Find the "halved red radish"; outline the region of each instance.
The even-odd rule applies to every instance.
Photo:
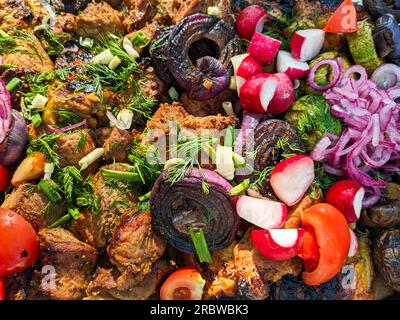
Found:
[[[360,218],[362,206],[362,202],[364,198],[365,192],[364,188],[358,183],[354,181],[350,180],[341,180],[334,183],[329,189],[326,196],[326,202],[332,205],[338,209],[345,217],[348,223],[356,222]]]
[[[296,59],[292,56],[290,52],[284,51],[279,51],[277,58],[277,71],[280,73],[284,73],[288,75],[292,80],[296,79],[300,79],[309,73],[310,68],[308,63],[300,61]]]
[[[284,73],[277,73],[273,75],[279,79],[278,85],[277,85],[273,99],[270,102],[268,108],[268,113],[273,114],[273,115],[282,113],[289,109],[292,105],[295,100],[295,91],[292,80]]]
[[[234,73],[236,77],[236,85],[238,94],[240,97],[240,89],[246,80],[253,76],[264,72],[262,65],[248,54],[242,54],[235,56],[231,59],[232,64],[234,69]]]
[[[357,237],[355,233],[352,229],[349,228],[350,234],[350,247],[348,255],[350,257],[352,257],[356,255],[358,251],[358,242]]]
[[[322,48],[324,43],[325,36],[325,32],[320,29],[307,29],[305,30],[299,30],[294,33],[291,39],[290,45],[291,49],[291,53],[293,57],[302,61],[307,61],[311,60],[318,55]]]
[[[305,230],[303,229],[270,229],[268,230],[253,230],[251,235],[254,244],[257,249],[262,255],[271,260],[281,261],[288,260],[294,257],[298,254],[301,243],[301,240]]]
[[[262,34],[257,32],[253,36],[248,48],[248,53],[254,58],[262,64],[265,65],[269,64],[274,61],[275,57],[280,49],[281,41]]]
[[[274,75],[263,73],[254,76],[250,78],[241,86],[240,91],[240,102],[244,110],[248,112],[259,113],[266,113],[270,102],[273,98],[277,87],[279,82],[279,78],[274,76]]]
[[[270,178],[271,186],[278,198],[289,206],[293,206],[301,200],[311,185],[314,179],[314,165],[313,161],[309,156],[301,155],[297,155],[284,160],[277,165],[271,173]]]
[[[264,27],[265,22],[267,17],[267,11],[258,5],[251,5],[242,10],[239,15],[237,20],[236,27],[237,32],[240,38],[250,40],[255,32],[262,32]]]
[[[280,228],[284,223],[287,217],[287,212],[286,205],[282,203],[266,199],[260,199],[247,196],[239,196],[236,205],[236,209],[239,216],[243,219],[261,228],[265,229],[269,229]]]

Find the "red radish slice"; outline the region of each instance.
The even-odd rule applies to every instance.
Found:
[[[240,38],[251,40],[251,39],[255,32],[262,32],[264,27],[265,22],[267,17],[267,13],[265,9],[257,5],[251,5],[242,10],[239,15],[237,20],[236,27],[237,32]]]
[[[256,75],[250,78],[241,86],[240,93],[240,102],[244,110],[248,112],[259,113],[266,113],[270,102],[273,98],[277,87],[279,82],[279,78],[269,74],[264,73]]]
[[[361,214],[362,204],[365,194],[365,189],[358,183],[354,181],[350,180],[341,180],[334,183],[329,189],[326,196],[326,202],[332,205],[338,209],[345,217],[348,223],[352,223],[358,221]]]
[[[284,51],[279,51],[277,58],[277,71],[280,73],[284,73],[288,75],[292,80],[296,79],[300,79],[307,75],[310,69],[309,65],[305,62],[300,61],[296,59],[292,56],[290,52]]]
[[[273,115],[282,113],[289,109],[292,105],[295,100],[295,90],[292,82],[290,78],[286,74],[282,73],[277,73],[273,75],[279,79],[278,85],[277,85],[273,99],[270,102],[268,108],[268,113],[273,114]]]
[[[350,247],[348,255],[350,257],[352,257],[356,255],[358,251],[358,242],[357,237],[355,233],[352,229],[349,228],[350,234]]]
[[[294,33],[291,39],[290,45],[291,49],[291,53],[294,58],[298,59],[303,62],[311,60],[317,56],[321,50],[323,46],[325,37],[325,32],[320,29],[307,29],[305,30],[299,30]]]
[[[304,229],[271,229],[267,230],[252,230],[252,239],[255,246],[260,253],[267,258],[271,260],[280,261],[288,260],[296,256],[299,252],[302,237],[305,231]]]
[[[275,193],[279,198],[281,200],[289,206],[293,206],[301,200],[311,185],[314,179],[314,165],[313,161],[309,156],[301,155],[297,155],[284,160],[277,165],[271,173],[270,180],[271,185]]]
[[[269,64],[274,61],[275,57],[277,54],[281,44],[281,41],[262,34],[257,32],[253,36],[248,48],[248,53],[254,58],[262,64],[265,65]]]
[[[254,198],[247,196],[239,196],[236,205],[236,209],[239,216],[245,220],[261,228],[268,229],[278,228],[282,226],[285,221],[287,216],[287,212],[286,205],[282,203],[266,199],[260,199]]]
[[[234,73],[236,77],[236,85],[238,94],[240,97],[240,89],[246,80],[253,76],[257,74],[263,73],[263,69],[262,65],[253,58],[248,55],[250,54],[242,54],[240,55],[234,56],[231,60],[234,69]]]

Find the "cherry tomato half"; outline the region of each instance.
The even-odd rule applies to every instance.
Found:
[[[319,249],[319,258],[318,263],[314,270],[310,271],[304,271],[302,277],[305,284],[310,285],[318,285],[327,281],[334,277],[342,268],[347,258],[350,246],[350,236],[348,224],[342,213],[332,206],[325,203],[320,203],[310,207],[302,213],[302,226],[308,230],[313,228]]]
[[[10,275],[23,270],[33,265],[38,258],[39,254],[39,244],[36,233],[30,223],[26,221],[23,217],[8,209],[0,208],[0,276]]]
[[[160,296],[161,300],[199,300],[202,298],[205,281],[201,276],[201,274],[193,267],[185,267],[177,270],[171,274],[163,284],[160,289]]]

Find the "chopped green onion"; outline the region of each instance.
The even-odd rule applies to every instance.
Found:
[[[141,172],[140,168],[137,163],[135,165],[136,171],[140,179],[143,184],[146,184],[146,182]]]
[[[236,116],[235,112],[234,112],[232,103],[230,101],[226,101],[222,103],[222,106],[225,112],[228,116]]]
[[[90,202],[87,198],[83,197],[80,197],[76,198],[76,204],[81,207],[84,207],[89,205],[90,203]]]
[[[51,202],[55,203],[60,202],[62,198],[59,192],[58,191],[58,187],[56,183],[52,180],[43,180],[43,179],[38,183],[39,188],[46,196]]]
[[[122,62],[122,61],[118,56],[114,56],[108,65],[108,67],[112,70],[118,69],[117,68]]]
[[[223,177],[228,180],[232,180],[234,179],[235,167],[233,160],[233,155],[232,148],[230,147],[218,145],[217,147],[216,154],[216,171]]]
[[[68,207],[68,212],[71,216],[73,219],[78,220],[80,217],[80,210],[73,205],[74,204],[69,204]]]
[[[103,156],[104,152],[104,148],[97,148],[91,152],[81,159],[78,163],[81,168],[81,171],[85,170],[87,168],[96,161]]]
[[[140,56],[138,52],[134,49],[132,43],[129,39],[125,38],[122,45],[127,54],[134,59],[139,58]]]
[[[138,199],[140,202],[144,202],[146,200],[150,199],[151,193],[151,191],[149,191],[149,192],[139,197]]]
[[[243,157],[238,154],[234,152],[232,152],[232,157],[234,164],[236,168],[242,168],[246,166],[246,161]]]
[[[213,263],[212,258],[208,248],[208,246],[202,229],[196,232],[193,231],[192,227],[189,227],[188,232],[191,237],[192,240],[198,256],[200,262]]]
[[[48,99],[47,97],[40,94],[36,94],[36,95],[32,101],[31,105],[31,109],[33,109],[39,111],[44,111],[45,107],[47,103]]]
[[[231,76],[230,79],[229,85],[229,89],[233,90],[237,90],[237,85],[236,78],[235,76]]]
[[[31,121],[34,127],[37,128],[41,126],[42,122],[42,118],[40,114],[38,113],[34,113],[32,116]]]
[[[114,56],[111,51],[110,49],[106,49],[95,56],[91,59],[91,62],[97,64],[101,64],[108,65],[112,60]]]
[[[207,13],[208,15],[215,16],[221,18],[221,16],[222,12],[220,8],[216,6],[211,6],[207,8]]]
[[[164,165],[164,170],[165,170],[171,167],[178,165],[184,165],[185,163],[184,159],[180,158],[172,158],[168,160],[167,160]]]
[[[94,43],[94,40],[90,38],[86,37],[85,38],[81,37],[80,36],[79,41],[80,45],[83,47],[89,48],[93,47]]]
[[[174,88],[176,87],[171,86],[169,90],[168,91],[168,95],[171,99],[172,100],[176,100],[179,96],[179,95],[176,89]]]
[[[6,86],[7,91],[10,92],[14,90],[22,81],[22,80],[16,77],[15,77],[9,81]]]
[[[224,142],[224,146],[226,147],[230,147],[232,148],[234,144],[234,140],[235,130],[233,126],[231,125],[229,125],[226,130]]]
[[[134,115],[134,114],[131,109],[125,108],[118,113],[117,118],[117,126],[119,129],[126,130],[130,129],[131,128]]]
[[[49,226],[50,228],[54,228],[59,226],[69,221],[69,219],[70,221],[72,217],[69,213],[67,214],[62,217],[58,219]]]
[[[55,168],[55,164],[53,163],[45,163],[45,165],[44,170],[45,174],[43,178],[43,180],[50,180]]]
[[[105,169],[101,169],[101,174],[102,172],[103,177],[117,180],[128,181],[137,182],[141,182],[141,179],[138,173],[134,172],[126,172],[113,170]]]
[[[231,196],[235,196],[246,190],[250,185],[250,179],[246,179],[241,182],[241,183],[234,187],[229,191],[229,195]]]
[[[133,46],[140,49],[145,47],[150,43],[151,39],[144,34],[143,32],[139,31],[137,31],[131,39],[131,42]]]

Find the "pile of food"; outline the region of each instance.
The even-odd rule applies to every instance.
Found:
[[[400,8],[398,1],[284,0],[269,1],[243,0],[134,0],[78,1],[0,0],[0,300],[72,299],[99,300],[187,299],[336,300],[399,298],[400,282]]]

